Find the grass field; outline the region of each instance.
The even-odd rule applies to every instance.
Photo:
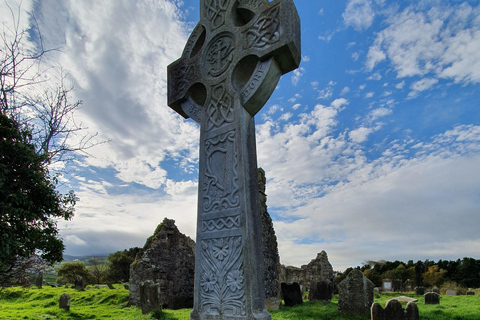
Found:
[[[28,289],[18,288],[9,288],[0,290],[0,319],[117,319],[121,320],[142,319],[189,320],[190,309],[175,310],[164,310],[161,315],[155,317],[151,314],[143,315],[140,309],[136,307],[127,307],[128,291],[118,284],[115,289],[104,288],[81,291],[70,289],[45,287],[41,289],[33,288]],[[407,295],[419,299],[418,305],[421,320],[480,320],[480,296],[442,296],[440,305],[423,305],[423,296]],[[337,311],[337,296],[329,303],[318,302],[314,303],[306,302],[302,305],[293,307],[282,307],[277,311],[270,311],[273,320],[369,320],[370,316],[348,315],[339,315]],[[71,300],[71,311],[60,310],[58,306],[59,296],[65,292],[69,293]],[[385,294],[376,297],[375,301],[385,306],[387,300],[397,296],[397,294]]]

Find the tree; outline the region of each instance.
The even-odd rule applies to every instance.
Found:
[[[74,284],[76,287],[81,278],[86,283],[93,283],[94,280],[92,275],[84,264],[80,262],[67,262],[57,269],[57,281],[63,284]]]
[[[29,131],[21,129],[19,123],[4,114],[0,114],[0,237],[1,241],[0,250],[0,273],[4,274],[12,269],[20,258],[26,258],[39,252],[41,258],[51,263],[61,261],[64,245],[58,234],[56,219],[72,219],[76,198],[73,192],[63,195],[56,190],[56,181],[49,176],[49,172],[44,160],[44,156],[37,153],[31,141],[31,135]]]
[[[428,268],[428,271],[423,274],[423,282],[427,285],[434,286],[439,286],[443,283],[444,279],[444,274],[445,276],[446,271],[442,269],[440,269],[438,265],[433,265]]]
[[[108,266],[107,277],[108,281],[115,282],[128,282],[130,278],[130,266],[135,260],[136,255],[141,251],[141,248],[136,247],[128,249],[129,250],[118,251],[108,256]]]
[[[107,271],[107,267],[104,262],[100,258],[96,257],[92,257],[92,258],[88,260],[90,273],[91,273],[94,279],[97,284],[103,283],[103,281],[106,275]]]
[[[93,141],[95,136],[85,132],[83,127],[74,120],[74,113],[81,107],[82,101],[71,102],[72,85],[67,84],[68,73],[60,70],[57,82],[52,77],[54,67],[43,63],[47,54],[55,50],[45,50],[38,27],[33,27],[26,30],[21,30],[21,17],[7,2],[12,18],[10,24],[4,23],[0,26],[0,112],[2,119],[0,174],[0,281],[8,278],[8,273],[14,269],[19,269],[18,264],[24,263],[26,257],[38,253],[48,262],[61,261],[64,245],[58,234],[55,218],[71,219],[73,215],[73,208],[77,199],[72,191],[63,196],[56,190],[59,176],[65,166],[51,166],[55,163],[72,160],[78,152],[83,152],[99,143]],[[34,34],[37,41],[33,47],[29,35]],[[35,17],[31,17],[31,21],[35,21]]]

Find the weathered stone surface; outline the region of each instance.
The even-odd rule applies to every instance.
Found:
[[[269,297],[271,298],[266,298],[266,308],[270,310],[279,310],[280,306],[281,306],[282,300],[281,298],[273,297]]]
[[[108,288],[110,289],[114,289],[114,288],[113,284],[109,283],[107,283]]]
[[[158,302],[161,307],[170,309],[189,308],[193,306],[194,267],[195,260],[194,256],[195,252],[195,244],[193,240],[181,233],[175,225],[175,221],[165,218],[162,223],[158,226],[153,236],[148,239],[142,251],[137,255],[136,260],[131,264],[129,295],[129,303],[141,307],[140,290],[140,284],[146,281],[152,281],[157,286],[159,291]]]
[[[425,293],[425,287],[417,286],[419,287],[415,287],[415,294],[418,295],[424,295]]]
[[[389,300],[394,300],[394,299],[400,302],[418,302],[418,299],[416,299],[404,296],[398,296],[400,297],[396,297]],[[388,299],[387,303],[389,301]]]
[[[68,311],[70,310],[70,297],[68,293],[64,293],[60,296],[59,301],[59,307],[60,309],[64,309]]]
[[[310,289],[308,296],[309,301],[329,301],[332,299],[333,289],[333,283],[331,282],[319,281],[321,282],[315,282],[311,284]]]
[[[440,302],[440,296],[438,293],[434,292],[429,292],[424,295],[424,303],[425,305],[430,304],[439,304]]]
[[[282,283],[281,286],[281,290],[285,306],[293,306],[298,305],[303,303],[302,294],[302,292],[299,284],[297,283],[290,284]]]
[[[371,320],[419,320],[419,314],[417,305],[413,301],[408,303],[406,309],[402,309],[402,305],[397,299],[392,299],[386,302],[386,306],[384,310],[379,303],[373,303],[371,307]]]
[[[297,282],[304,290],[310,291],[310,287],[316,283],[320,283],[323,282],[331,284],[332,289],[333,291],[334,285],[333,269],[328,259],[327,252],[323,251],[318,253],[316,258],[312,260],[308,265],[304,265],[299,268],[290,266],[286,267],[282,265],[280,269],[280,282],[291,283]]]
[[[274,304],[279,301],[281,302],[281,296],[279,276],[280,270],[280,262],[277,239],[274,229],[272,220],[267,210],[266,181],[265,172],[261,167],[257,171],[258,182],[259,186],[259,204],[262,229],[262,240],[263,254],[264,270],[265,292],[266,301],[268,309],[276,310]]]
[[[144,315],[150,312],[161,311],[162,309],[162,294],[161,289],[159,284],[151,280],[147,280],[139,283],[140,302],[140,306]]]
[[[365,313],[366,315],[370,310],[370,308],[373,303],[374,294],[372,293],[375,286],[373,282],[366,278],[360,270],[354,268],[338,286],[339,291],[338,306],[339,312],[356,313],[361,314]]]
[[[300,62],[300,21],[293,0],[232,0],[222,1],[200,0],[200,21],[190,36],[181,58],[168,66],[168,105],[184,117],[190,117],[200,125],[199,184],[197,219],[197,237],[195,273],[195,299],[191,319],[248,319],[267,320],[272,318],[266,311],[260,215],[258,211],[258,189],[254,116],[263,106],[273,92],[281,75],[296,69]]]
[[[432,292],[440,294],[438,293],[440,293],[440,289],[436,286],[433,286],[432,290],[431,288]]]
[[[449,296],[454,296],[456,295],[456,291],[454,290],[446,290],[446,295]]]

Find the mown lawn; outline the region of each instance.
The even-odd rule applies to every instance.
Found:
[[[160,316],[151,314],[143,315],[140,309],[136,307],[128,307],[128,291],[118,284],[115,289],[104,288],[81,291],[70,289],[45,287],[41,289],[33,288],[28,289],[18,288],[9,288],[0,290],[0,319],[117,319],[121,320],[142,319],[188,320],[191,309],[173,310],[164,310]],[[421,320],[480,320],[480,296],[441,296],[440,305],[423,305],[423,296],[417,296],[410,294],[404,294],[419,300],[418,304]],[[282,307],[277,311],[269,311],[272,315],[272,320],[367,320],[371,318],[367,315],[340,315],[337,311],[337,296],[329,303],[316,302],[312,303],[307,301],[302,305],[294,307]],[[71,311],[60,310],[58,306],[59,296],[66,291],[71,297]],[[375,301],[385,306],[386,301],[399,294],[386,294],[375,297]]]

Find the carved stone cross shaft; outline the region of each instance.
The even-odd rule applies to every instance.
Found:
[[[200,0],[200,21],[189,38],[181,58],[168,66],[168,105],[186,118],[190,117],[201,126],[200,142],[197,233],[194,308],[190,318],[197,320],[249,319],[271,319],[265,307],[261,234],[259,211],[254,116],[264,105],[274,90],[281,75],[298,68],[300,60],[300,22],[293,0]]]

